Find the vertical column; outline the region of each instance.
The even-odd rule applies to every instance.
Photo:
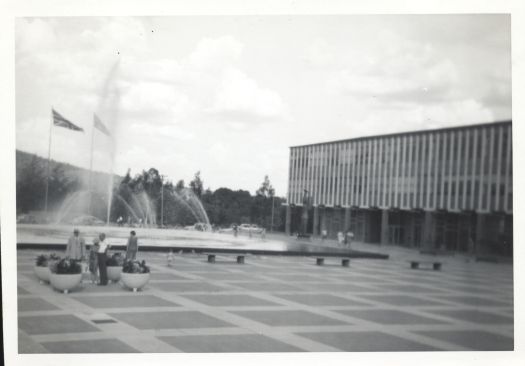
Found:
[[[471,186],[470,203],[470,207],[472,210],[476,210],[475,201],[476,197],[475,196],[475,184],[478,179],[477,176],[477,172],[476,167],[478,163],[479,159],[478,154],[478,127],[473,132],[473,149],[471,167]]]
[[[483,211],[486,209],[483,205],[483,199],[484,185],[486,180],[485,173],[485,159],[487,158],[486,153],[486,129],[482,127],[481,132],[482,139],[481,144],[481,156],[480,161],[479,184],[479,196],[477,197],[478,201],[478,205],[477,206],[479,211]]]
[[[449,134],[445,132],[442,136],[443,137],[440,151],[438,160],[440,161],[441,165],[441,193],[439,203],[436,202],[435,207],[438,208],[445,208],[445,183],[448,179],[447,174],[447,168],[448,162],[446,158],[448,152],[447,148],[449,136]],[[438,176],[438,170],[436,165],[436,181]],[[447,190],[449,188],[447,183]],[[439,147],[439,143],[436,145]]]
[[[405,186],[406,182],[406,167],[408,163],[407,160],[406,150],[407,146],[407,137],[406,135],[400,138],[401,147],[400,145],[400,156],[399,171],[398,198],[398,207],[402,208],[406,206],[405,205],[404,197],[406,190]]]
[[[414,190],[413,183],[414,180],[412,175],[413,169],[413,160],[414,138],[414,134],[406,137],[405,144],[407,151],[407,153],[405,154],[406,166],[404,173],[403,196],[404,196],[403,203],[406,208],[410,208],[415,206],[411,199],[413,195]]]
[[[509,206],[509,199],[512,180],[512,177],[510,173],[512,165],[512,148],[511,150],[512,142],[512,135],[511,124],[507,128],[507,139],[506,154],[506,158],[505,165],[506,163],[505,178],[505,188],[504,203],[503,208],[506,213],[510,213]]]
[[[377,206],[380,207],[384,207],[384,203],[382,193],[382,189],[381,189],[383,182],[383,173],[384,169],[383,164],[383,152],[384,138],[379,138],[378,141],[379,148],[378,152],[377,161],[377,184],[376,182],[377,190]]]
[[[469,182],[468,178],[469,174],[468,170],[473,168],[471,166],[470,149],[471,129],[467,129],[465,132],[465,153],[463,159],[463,167],[462,171],[463,175],[462,180],[463,178],[463,193],[462,198],[461,209],[466,210],[467,208],[467,185]]]
[[[500,211],[500,195],[501,191],[500,189],[501,179],[501,175],[502,167],[504,163],[502,160],[502,153],[503,135],[505,132],[505,126],[498,126],[498,145],[496,161],[496,173],[495,171],[496,179],[496,189],[495,204],[494,206],[496,211]]]
[[[448,175],[447,179],[449,188],[448,189],[446,200],[446,210],[452,210],[451,204],[452,192],[453,192],[452,188],[454,181],[454,157],[455,159],[454,151],[456,147],[455,142],[455,133],[453,129],[449,134],[450,142],[449,157],[449,161],[447,162],[448,166]]]
[[[460,190],[460,182],[463,170],[464,164],[461,163],[465,161],[465,154],[463,153],[464,149],[464,145],[463,142],[465,133],[460,130],[457,132],[457,151],[455,172],[454,177],[455,175],[455,194],[453,207],[457,210],[461,209],[460,208],[458,202],[459,202]],[[461,186],[464,187],[464,183],[462,183]],[[463,194],[463,191],[460,193]]]
[[[345,207],[344,216],[344,223],[343,228],[344,226],[344,232],[346,236],[346,232],[350,230],[350,223],[351,215],[351,211],[350,207]]]
[[[434,248],[434,240],[433,223],[432,212],[428,211],[424,211],[423,233],[423,248],[427,250]]]
[[[420,172],[423,170],[419,163],[419,144],[421,140],[422,135],[414,135],[414,156],[415,154],[414,161],[414,165],[412,166],[412,170],[414,173],[414,208],[421,208],[421,202],[419,198],[421,189],[419,182],[420,180]]]
[[[292,176],[293,158],[292,160],[293,149],[290,148],[289,157],[288,177],[288,186],[287,199],[287,203],[290,204],[291,200],[292,180]]]
[[[495,127],[490,127],[489,132],[490,132],[489,137],[489,146],[488,161],[489,167],[488,165],[487,180],[486,204],[486,210],[491,210],[492,193],[493,169],[494,152],[495,136]]]
[[[475,231],[476,235],[476,239],[474,243],[473,254],[475,256],[484,254],[486,249],[483,239],[485,235],[486,218],[487,214],[477,212],[476,215],[476,229]]]
[[[394,174],[394,166],[395,138],[390,138],[389,155],[389,171],[387,179],[387,185],[388,189],[387,194],[387,205],[388,207],[392,207],[394,203],[393,197],[393,193],[394,189],[393,190]]]
[[[382,211],[381,222],[381,245],[384,245],[389,244],[389,238],[388,240],[389,234],[388,236],[389,227],[388,223],[389,213],[388,209],[384,209],[380,211]]]
[[[382,168],[382,198],[384,207],[389,207],[389,205],[387,193],[388,185],[387,187],[388,177],[388,164],[389,160],[390,152],[388,145],[390,139],[388,138],[384,138],[383,146],[384,148],[385,153],[384,154],[384,158]]]
[[[285,231],[286,235],[290,235],[291,233],[291,208],[289,203],[287,206],[286,204],[286,208],[285,227]]]
[[[319,234],[319,210],[318,206],[314,206],[313,209],[313,236],[318,236]]]
[[[371,206],[371,189],[372,169],[371,171],[373,160],[373,154],[372,150],[373,140],[368,138],[367,143],[367,159],[366,163],[367,163],[366,185],[366,194],[365,205],[369,207]]]
[[[428,157],[427,164],[427,182],[426,207],[429,211],[432,207],[431,196],[431,188],[432,182],[431,175],[432,171],[433,155],[434,142],[433,139],[433,135],[432,133],[428,135],[428,150],[427,159]]]
[[[359,188],[360,180],[359,182],[360,176],[359,178],[360,170],[360,156],[361,141],[357,140],[356,142],[355,159],[354,157],[355,165],[355,178],[354,183],[355,181],[354,194],[353,201],[355,206],[359,206]]]
[[[418,166],[418,174],[420,178],[419,185],[419,192],[420,190],[419,199],[419,208],[425,208],[426,206],[425,197],[426,199],[425,184],[425,171],[427,167],[425,163],[427,160],[426,141],[429,135],[427,134],[421,134],[420,139],[421,149],[420,162]]]

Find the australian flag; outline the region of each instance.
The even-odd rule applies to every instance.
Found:
[[[76,131],[84,131],[82,128],[77,126],[57,112],[53,109],[52,110],[53,118],[53,122],[55,126],[57,126],[67,128]]]

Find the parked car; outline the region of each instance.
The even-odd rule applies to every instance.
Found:
[[[212,231],[212,229],[211,225],[204,223],[196,223],[193,225],[185,226],[184,229],[186,230],[205,231]]]
[[[244,232],[249,233],[249,232],[254,233],[261,233],[264,229],[254,224],[242,224],[238,227],[240,232]]]
[[[79,216],[73,219],[72,219],[70,223],[74,225],[103,225],[106,223],[96,217],[88,215],[82,215],[84,216]]]
[[[17,223],[21,223],[36,224],[37,222],[35,216],[28,214],[22,214],[17,217]]]

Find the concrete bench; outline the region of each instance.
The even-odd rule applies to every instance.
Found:
[[[341,265],[344,267],[349,267],[350,259],[348,258],[342,258]],[[316,262],[316,264],[321,266],[324,265],[324,257],[317,257]]]
[[[229,254],[225,253],[220,255],[227,256],[235,256],[236,258],[236,262],[240,264],[244,264],[245,262],[245,255],[243,254]],[[209,264],[210,263],[215,263],[216,258],[216,254],[212,253],[203,253],[207,255]]]
[[[442,264],[441,262],[433,261],[425,261],[413,260],[408,262],[410,262],[410,268],[413,269],[421,269],[421,265],[423,265],[423,267],[430,267],[434,270],[438,270],[437,271],[441,270]]]

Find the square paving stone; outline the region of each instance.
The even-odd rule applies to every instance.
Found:
[[[436,351],[437,349],[427,345],[409,340],[399,337],[379,332],[332,332],[328,333],[322,332],[317,333],[297,333],[297,335],[337,348],[343,351],[356,352],[385,352],[408,351]]]
[[[431,313],[442,315],[456,319],[471,322],[477,324],[513,324],[513,318],[504,316],[497,315],[492,313],[475,310],[436,310]]]
[[[244,335],[219,335],[195,336],[157,337],[167,343],[176,347],[185,352],[197,352],[201,353],[218,352],[301,352],[303,350],[287,344],[262,335],[250,334]]]
[[[18,285],[17,290],[18,295],[23,295],[30,294],[30,292],[24,289],[19,286]]]
[[[97,328],[75,316],[71,315],[48,315],[44,316],[18,316],[18,327],[30,335],[46,334],[69,333],[92,332],[100,331]]]
[[[171,273],[156,272],[152,272],[150,275],[151,280],[188,280],[188,278]]]
[[[245,281],[254,280],[254,276],[248,276],[244,273],[216,273],[206,272],[202,272],[200,273],[195,273],[197,276],[205,278],[206,280],[223,281]]]
[[[144,312],[122,313],[112,313],[112,317],[124,322],[139,329],[174,329],[197,328],[209,328],[232,327],[233,325],[200,312],[194,311],[179,311],[175,312]]]
[[[351,299],[344,298],[327,294],[279,294],[278,297],[301,304],[311,306],[367,306],[367,303]]]
[[[163,283],[157,282],[159,283],[153,283],[150,285],[164,291],[173,292],[213,292],[228,291],[225,288],[204,282],[167,282]]]
[[[413,324],[442,324],[447,322],[440,320],[420,316],[397,310],[375,309],[370,309],[368,310],[342,310],[336,311],[342,314],[361,319],[382,324],[406,324],[404,325]]]
[[[60,308],[40,298],[18,298],[18,311],[40,311],[55,310],[59,310]]]
[[[481,297],[471,296],[440,296],[439,298],[444,300],[456,302],[467,305],[472,306],[505,306],[506,304],[501,302]]]
[[[385,303],[390,305],[399,306],[427,306],[444,305],[442,303],[435,301],[428,300],[406,295],[362,295],[363,298]]]
[[[139,352],[135,349],[117,339],[94,339],[90,340],[72,341],[42,342],[42,345],[48,350],[53,353],[137,353]]]
[[[429,286],[429,287],[414,285],[384,284],[380,286],[386,291],[391,292],[407,292],[415,294],[420,293],[441,293],[444,291],[437,288]]]
[[[233,294],[229,295],[184,295],[184,297],[207,305],[220,307],[225,306],[280,306],[280,305],[269,301],[252,296],[248,295],[240,295]]]
[[[231,313],[259,322],[272,326],[318,326],[341,325],[347,325],[351,323],[330,318],[306,311],[298,310],[279,310],[275,311],[232,311]]]
[[[76,300],[94,308],[118,308],[141,307],[178,307],[179,305],[169,301],[159,298],[155,296],[138,294],[132,295],[110,296],[82,296],[72,297]]]
[[[482,351],[512,351],[514,348],[514,339],[508,337],[483,331],[471,330],[466,330],[462,331],[418,331],[416,333],[465,347],[475,350]]]
[[[233,285],[241,287],[247,290],[252,291],[262,291],[266,292],[277,291],[300,291],[300,289],[291,285],[283,283],[273,282],[240,282]]]
[[[304,287],[310,289],[322,292],[343,292],[347,293],[368,292],[377,292],[380,290],[371,286],[362,286],[353,284],[349,284],[319,283],[320,284],[312,283],[303,283]]]

